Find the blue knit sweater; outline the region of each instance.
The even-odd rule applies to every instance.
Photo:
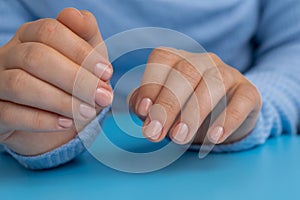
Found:
[[[170,28],[188,35],[200,43],[208,51],[216,53],[226,63],[239,70],[258,87],[263,99],[263,106],[256,127],[250,135],[241,141],[232,144],[215,146],[214,151],[237,151],[250,148],[265,142],[268,137],[284,134],[296,134],[299,123],[300,110],[300,0],[285,0],[281,1],[265,0],[193,0],[186,1],[180,0],[157,0],[147,1],[129,0],[125,1],[115,0],[106,1],[102,0],[76,1],[62,0],[58,1],[48,0],[2,0],[0,4],[0,45],[4,44],[12,37],[19,26],[25,22],[46,17],[55,17],[64,7],[75,7],[79,9],[87,9],[94,13],[98,21],[104,39],[115,34],[132,28],[150,26]],[[26,167],[34,169],[50,168],[64,163],[72,159],[85,149],[78,137],[61,147],[42,155],[34,157],[25,157],[18,155],[6,148],[7,151]],[[81,134],[86,134],[86,138],[93,130],[93,123],[99,123],[96,118]],[[115,66],[115,77],[118,77],[128,69],[120,66]],[[101,112],[99,119],[101,120],[106,112]]]

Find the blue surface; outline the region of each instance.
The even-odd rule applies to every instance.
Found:
[[[131,174],[119,172],[109,168],[100,163],[87,152],[72,162],[62,167],[46,171],[28,171],[17,164],[12,158],[5,154],[0,155],[0,199],[87,199],[128,199],[180,199],[191,197],[198,199],[298,199],[300,172],[300,137],[283,136],[278,138],[272,138],[263,146],[244,152],[228,154],[212,154],[203,160],[199,160],[196,152],[188,152],[175,162],[162,170],[146,174]],[[122,133],[115,124],[114,119],[110,117],[105,120],[104,130],[114,132],[119,137]],[[143,144],[148,147],[149,143],[142,142],[138,145]]]

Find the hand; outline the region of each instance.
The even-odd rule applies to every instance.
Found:
[[[260,95],[255,86],[251,83],[239,72],[233,68],[227,65],[218,57],[212,53],[199,54],[168,48],[157,48],[151,53],[143,76],[141,85],[138,89],[134,91],[129,101],[131,110],[144,120],[143,133],[145,137],[154,142],[159,142],[168,135],[173,141],[179,144],[186,144],[194,140],[194,143],[202,143],[206,134],[209,140],[215,144],[235,142],[247,136],[255,126],[262,103]],[[210,119],[212,115],[212,124]]]
[[[11,40],[7,44],[0,48],[0,142],[6,145],[17,153],[25,155],[37,155],[53,149],[67,142],[76,136],[78,128],[74,124],[74,119],[79,122],[81,128],[86,124],[96,115],[95,106],[98,112],[112,102],[112,90],[108,83],[112,73],[112,68],[107,58],[105,50],[101,54],[92,50],[102,41],[96,20],[91,13],[70,8],[62,11],[56,19],[43,19],[22,25]],[[75,82],[78,88],[75,93],[73,89]],[[90,60],[84,62],[88,55]]]

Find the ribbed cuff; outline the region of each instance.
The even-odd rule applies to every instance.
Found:
[[[81,141],[78,137],[77,137],[72,140],[64,145],[49,152],[36,156],[23,156],[16,153],[6,147],[5,148],[6,151],[13,157],[22,165],[26,168],[34,170],[38,170],[52,168],[66,163],[70,161],[84,151],[85,149]]]
[[[70,161],[83,152],[96,138],[100,132],[100,124],[103,120],[107,112],[109,111],[110,107],[106,107],[108,108],[103,109],[99,115],[88,125],[78,134],[78,136],[69,142],[49,152],[36,156],[23,156],[16,153],[6,147],[4,147],[6,151],[20,163],[20,164],[29,169],[36,170],[47,169],[59,166],[66,163]]]

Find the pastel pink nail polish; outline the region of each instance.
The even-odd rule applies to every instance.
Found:
[[[98,88],[96,91],[95,100],[98,105],[102,107],[105,107],[111,104],[113,99],[113,96],[111,92],[107,90],[106,90],[103,88]]]
[[[85,104],[81,104],[79,108],[79,109],[81,116],[87,119],[91,119],[96,116],[96,110],[90,106]]]
[[[218,143],[224,132],[224,131],[223,127],[218,126],[214,128],[208,133],[208,137],[211,142],[215,144]]]
[[[175,136],[173,136],[176,141],[180,142],[184,142],[186,139],[188,135],[188,130],[189,132],[188,126],[184,123],[179,123],[174,129],[173,131],[174,135]]]
[[[155,120],[151,121],[144,129],[144,133],[146,137],[152,139],[152,140],[156,140],[160,137],[162,130],[163,126],[162,125],[159,121]]]
[[[109,80],[111,78],[112,74],[111,70],[110,70],[108,65],[101,63],[97,63],[94,69],[94,74],[103,80]]]
[[[60,128],[64,129],[71,128],[73,124],[73,121],[70,119],[62,117],[59,117],[58,120],[58,124]]]
[[[151,99],[149,98],[143,98],[138,108],[138,114],[145,117],[146,116],[148,115],[150,108],[153,104]]]

